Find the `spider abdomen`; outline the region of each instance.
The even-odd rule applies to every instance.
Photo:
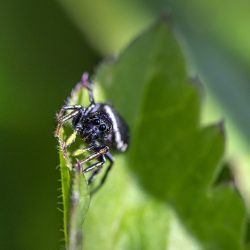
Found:
[[[129,129],[127,124],[118,112],[111,106],[107,104],[102,104],[101,106],[112,122],[113,129],[112,131],[113,135],[112,140],[113,138],[113,146],[116,148],[113,148],[121,152],[125,152],[127,150],[129,143]]]

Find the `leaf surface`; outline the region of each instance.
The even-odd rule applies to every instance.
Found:
[[[163,22],[156,25],[136,40],[124,51],[116,62],[107,62],[101,65],[97,72],[95,81],[101,86],[103,95],[97,94],[99,101],[110,101],[130,125],[131,143],[127,153],[115,155],[115,164],[104,187],[95,195],[91,201],[84,225],[84,249],[175,249],[230,249],[235,250],[244,248],[243,242],[246,212],[242,201],[232,185],[228,184],[214,184],[220,174],[225,142],[224,128],[221,123],[202,128],[199,123],[200,115],[200,102],[198,89],[191,82],[186,70],[186,64],[180,48],[176,40],[175,35],[168,25]],[[89,199],[81,209],[83,218],[86,214],[86,208]],[[83,178],[77,186],[79,191],[85,179]],[[81,225],[84,220],[78,216]],[[86,192],[84,197],[89,197]]]
[[[190,82],[182,53],[173,33],[165,23],[161,23],[142,35],[123,52],[117,62],[103,64],[97,72],[96,80],[103,88],[106,97],[127,120],[131,130],[131,144],[128,153],[117,156],[114,168],[105,187],[93,199],[85,225],[86,249],[97,249],[101,245],[103,249],[240,249],[244,246],[242,242],[244,231],[245,209],[241,199],[232,185],[213,185],[220,172],[220,165],[223,155],[225,144],[225,138],[222,123],[201,128],[199,123],[200,113],[200,103],[198,89]],[[179,229],[173,234],[175,228]],[[179,237],[178,244],[175,239]]]

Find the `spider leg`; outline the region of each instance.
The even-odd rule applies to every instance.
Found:
[[[64,119],[64,118],[69,116],[73,113],[81,112],[80,111],[80,110],[84,111],[84,107],[80,105],[64,105],[61,109],[57,117],[58,121],[60,121]],[[64,113],[68,110],[70,110],[74,111],[69,114],[65,116],[64,117]]]
[[[103,147],[97,149],[98,151],[90,155],[86,158],[83,160],[79,162],[81,166],[83,164],[84,164],[101,156],[106,154],[109,150],[109,147],[107,146]],[[83,170],[84,173],[93,170],[88,168],[91,168],[91,166]]]
[[[83,73],[82,78],[81,76],[81,81],[75,86],[71,93],[71,100],[74,99],[72,100],[76,99],[74,98],[81,89],[86,88],[88,91],[90,102],[91,104],[95,104],[95,102],[93,92],[93,83],[89,78],[89,74],[87,73]]]
[[[88,94],[89,92],[89,99],[91,104],[95,104],[95,102],[93,92],[93,82],[91,81],[89,81]]]
[[[82,150],[84,151],[94,149],[96,152],[81,161],[77,160],[77,167],[81,169],[81,165],[90,161],[94,159],[98,158],[98,161],[95,163],[82,170],[83,173],[86,173],[91,171],[94,170],[94,171],[88,179],[88,184],[90,185],[94,180],[96,176],[100,171],[102,167],[106,161],[106,154],[108,158],[109,156],[109,152],[108,154],[109,148],[108,146],[102,147],[97,147],[94,145],[93,145],[88,148]]]
[[[70,110],[76,111],[81,109],[84,108],[80,105],[64,105],[61,109],[58,115],[57,116],[58,121],[60,119],[64,116],[65,111]]]
[[[62,141],[61,144],[61,145],[65,158],[68,158],[67,148],[72,144],[73,144],[77,136],[77,131],[74,131],[67,139],[66,141]],[[91,146],[86,148],[78,149],[71,154],[74,156],[74,157],[76,156],[80,156],[78,155],[82,154],[87,151],[93,150],[94,146],[93,145]]]
[[[66,105],[62,107],[58,116],[58,122],[55,133],[55,136],[59,138],[62,150],[65,158],[68,159],[68,156],[67,149],[75,140],[77,135],[77,131],[74,131],[66,140],[66,141],[60,139],[59,134],[60,134],[60,130],[64,123],[73,118],[77,116],[82,112],[84,111],[84,108],[80,105]],[[66,115],[63,114],[68,110],[73,110],[72,112]]]
[[[88,184],[91,184],[93,181],[95,177],[99,172],[106,161],[106,157],[103,155],[99,157],[99,161],[93,164],[87,168],[83,170],[84,173],[94,170],[95,170],[92,174],[88,179]]]
[[[73,118],[79,114],[79,112],[84,112],[84,107],[80,105],[66,105],[64,106],[63,106],[59,113],[57,117],[58,121],[58,124],[55,132],[55,136],[58,137],[59,137],[59,133],[61,128],[65,122]],[[68,110],[73,110],[72,112],[66,115],[64,115],[65,111],[67,111]]]
[[[82,76],[81,81],[82,85],[87,88],[89,96],[89,99],[91,104],[95,104],[95,102],[93,92],[93,82],[89,79],[89,75],[86,73],[85,72]]]
[[[105,182],[108,176],[111,169],[112,169],[113,163],[114,162],[112,154],[109,152],[107,152],[106,157],[109,161],[109,165],[106,170],[100,182],[96,188],[95,188],[91,191],[91,195],[95,194],[103,185]],[[100,169],[97,169],[90,177],[95,178],[98,173],[99,173]],[[97,173],[94,173],[96,172],[97,170]]]
[[[75,150],[72,155],[75,157],[80,155],[87,151],[93,150],[95,148],[92,144],[92,146],[85,148]]]
[[[95,169],[95,170],[92,174],[88,179],[88,185],[90,185],[94,180],[96,176],[100,171],[102,167],[106,161],[106,159],[104,155],[102,155],[99,159],[99,161],[91,165],[89,168],[91,168],[91,170]],[[83,170],[82,169],[81,164],[79,160],[77,160],[77,164],[76,165],[77,169],[78,169],[83,172],[85,171]]]
[[[101,169],[102,168],[97,168],[88,179],[88,184],[91,185],[95,179],[96,177],[99,173]]]
[[[73,111],[67,115],[59,117],[58,119],[58,123],[61,123],[62,124],[76,116],[79,112],[79,110],[74,110],[76,111]]]
[[[67,110],[78,110],[83,108],[83,106],[79,105],[64,105],[62,108],[62,110],[66,111]]]
[[[62,116],[58,118],[58,122],[55,132],[55,136],[58,137],[59,137],[60,130],[64,123],[69,120],[76,116],[77,115],[79,111],[74,111],[69,114],[64,116]]]

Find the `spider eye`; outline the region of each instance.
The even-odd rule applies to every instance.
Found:
[[[105,124],[101,124],[99,128],[101,132],[102,131],[105,131],[106,129],[106,125]]]
[[[93,120],[93,124],[95,125],[99,125],[100,124],[100,120],[97,118]]]

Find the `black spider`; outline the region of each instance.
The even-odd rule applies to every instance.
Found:
[[[77,164],[80,169],[82,165],[94,159],[99,160],[81,171],[84,173],[91,171],[93,172],[88,179],[88,184],[92,183],[106,161],[106,159],[110,162],[99,184],[92,192],[92,193],[98,190],[104,183],[113,165],[113,158],[110,151],[126,152],[129,142],[129,130],[128,126],[124,120],[114,108],[108,104],[104,103],[96,103],[94,99],[92,86],[93,87],[92,81],[89,81],[88,74],[84,73],[80,82],[73,91],[73,93],[79,91],[79,89],[84,87],[88,90],[90,102],[89,106],[85,108],[84,106],[78,105],[67,105],[63,106],[58,116],[58,124],[55,135],[59,137],[59,132],[64,123],[71,120],[74,132],[66,141],[62,143],[64,152],[66,156],[67,149],[75,140],[78,134],[88,146],[87,148],[81,150],[81,152],[88,151],[93,151],[88,157],[81,161],[77,160]],[[71,111],[70,113],[65,115],[66,111]]]

